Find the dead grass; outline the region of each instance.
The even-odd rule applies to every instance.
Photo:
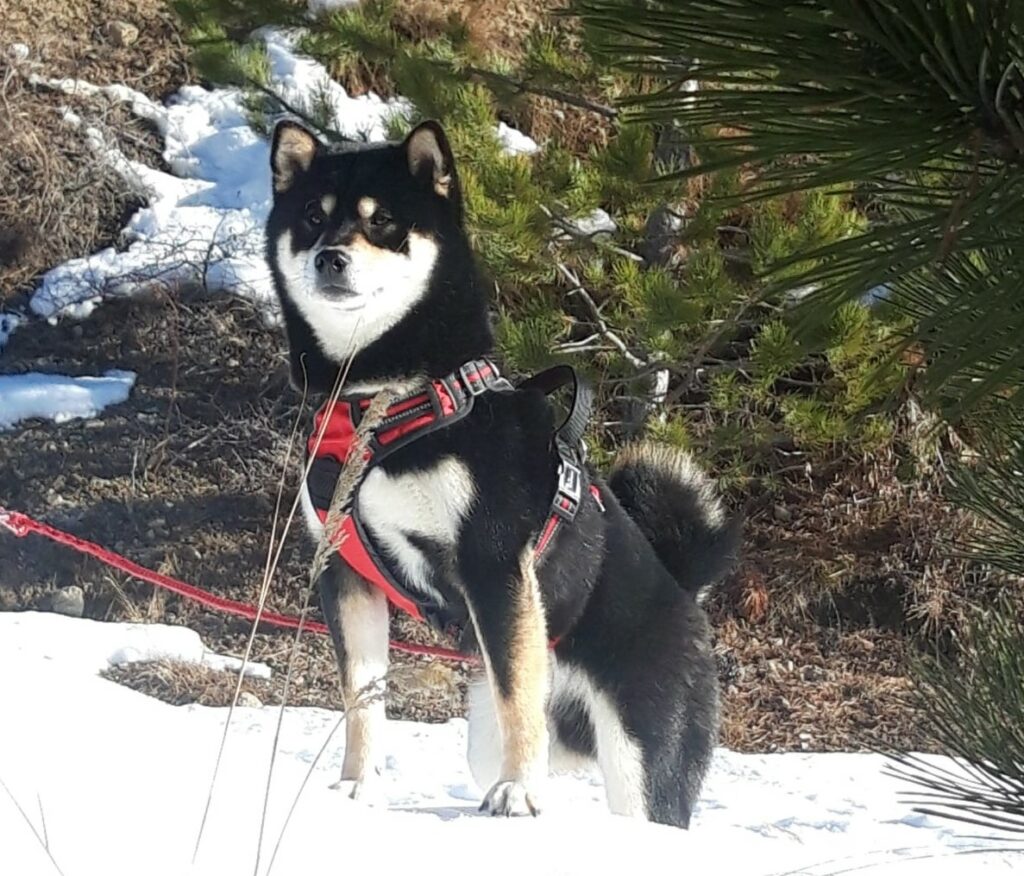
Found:
[[[877,458],[845,459],[820,476],[793,480],[779,493],[756,498],[749,512],[744,563],[723,591],[723,603],[735,606],[740,616],[753,623],[773,622],[890,630],[926,641],[941,640],[963,628],[966,607],[1001,591],[1002,581],[971,560],[957,556],[955,542],[973,526],[970,516],[943,499],[943,472],[907,474],[908,456],[889,453]]]
[[[233,672],[218,670],[198,664],[167,660],[140,663],[133,663],[111,667],[101,673],[103,677],[173,705],[197,704],[207,706],[223,706],[231,704],[237,684],[237,675]],[[270,681],[247,677],[242,681],[241,692],[255,698],[262,704],[269,701],[274,694]]]
[[[3,51],[12,43],[22,43],[29,49],[28,59],[15,63],[12,56],[0,57],[0,301],[28,289],[42,272],[57,264],[113,244],[128,215],[142,203],[138,195],[96,155],[83,134],[63,120],[62,106],[68,105],[81,116],[83,125],[97,128],[108,142],[132,158],[142,158],[150,165],[160,166],[160,142],[146,126],[120,107],[84,102],[28,85],[25,78],[31,71],[45,77],[78,77],[101,84],[118,82],[142,89],[157,98],[190,79],[183,48],[168,10],[153,0],[87,0],[83,2],[34,4],[17,0],[0,0],[0,19],[4,26]],[[138,42],[125,48],[113,45],[104,30],[108,23],[121,20],[139,27]]]

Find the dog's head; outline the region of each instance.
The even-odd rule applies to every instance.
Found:
[[[424,121],[400,143],[327,147],[301,125],[286,120],[275,127],[271,151],[274,200],[268,223],[268,254],[281,295],[302,315],[327,357],[337,363],[371,345],[426,298],[448,242],[463,238],[461,197],[451,150],[440,124]]]

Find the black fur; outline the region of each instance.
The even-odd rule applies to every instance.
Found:
[[[686,827],[717,737],[718,691],[707,620],[694,595],[723,572],[734,554],[735,529],[709,518],[706,493],[639,455],[616,470],[609,486],[592,470],[586,475],[599,486],[604,507],[587,497],[573,525],[564,527],[537,570],[549,638],[558,640],[554,653],[559,665],[584,674],[614,704],[625,730],[639,743],[646,773],[647,816],[655,821]],[[411,174],[403,144],[317,151],[307,171],[300,172],[287,190],[277,193],[267,229],[268,251],[286,322],[294,378],[320,392],[330,389],[342,364],[327,357],[290,296],[275,256],[277,240],[290,229],[295,252],[312,247],[319,238],[348,233],[357,199],[368,196],[388,206],[395,224],[385,236],[362,228],[373,244],[398,252],[409,229],[431,236],[439,246],[437,265],[425,294],[401,321],[354,356],[349,382],[376,382],[413,375],[444,376],[467,360],[493,354],[486,289],[478,276],[462,222],[458,179],[441,133],[449,177],[447,194],[438,194],[435,176]],[[468,602],[475,622],[471,637],[486,651],[500,693],[508,695],[516,678],[513,654],[521,557],[533,544],[550,513],[559,462],[553,446],[554,413],[540,391],[481,395],[469,417],[416,441],[387,458],[382,467],[391,476],[430,471],[441,458],[454,457],[471,472],[476,499],[454,545],[412,539],[431,567],[431,582],[448,600]],[[572,693],[554,690],[549,705],[553,730],[569,750],[593,756],[597,742],[588,706]],[[337,197],[342,213],[325,226],[311,227],[302,211],[326,192]],[[320,587],[327,610],[334,604],[346,576],[334,565]],[[336,622],[331,625],[344,674],[346,646]]]

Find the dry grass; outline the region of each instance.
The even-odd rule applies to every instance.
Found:
[[[214,669],[198,664],[169,660],[134,663],[109,668],[101,673],[104,677],[173,705],[197,704],[207,706],[225,706],[231,703],[237,683],[237,673]],[[271,701],[274,691],[269,681],[247,677],[242,681],[241,692],[257,699],[261,704]],[[242,705],[247,704],[243,698]]]
[[[113,242],[126,212],[140,203],[118,175],[104,165],[87,144],[83,135],[61,119],[60,98],[27,87],[10,66],[0,70],[0,257],[0,289],[10,294],[26,288],[39,273],[62,261],[82,255]]]
[[[87,104],[28,85],[24,77],[33,71],[44,77],[78,77],[101,84],[119,82],[140,88],[156,98],[190,79],[183,49],[169,13],[155,0],[87,0],[83,2],[34,4],[17,0],[0,0],[0,19],[4,27],[3,50],[16,41],[29,47],[29,59],[14,64],[12,57],[0,58],[0,301],[29,288],[40,274],[53,265],[115,243],[128,214],[140,205],[140,198],[95,154],[83,135],[62,118],[61,106],[70,105],[86,124],[101,131],[106,141],[129,156],[160,167],[160,143],[151,131],[121,108],[94,103]],[[120,19],[139,27],[139,41],[128,47],[115,47],[105,35],[104,26]]]

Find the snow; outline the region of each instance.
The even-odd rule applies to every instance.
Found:
[[[1004,841],[959,838],[953,826],[914,813],[897,800],[898,783],[882,773],[882,758],[861,754],[742,755],[719,750],[690,832],[608,815],[598,781],[583,774],[552,779],[540,818],[504,820],[477,815],[478,794],[465,765],[465,721],[435,725],[389,721],[385,742],[388,755],[376,807],[349,800],[328,787],[338,775],[342,751],[341,715],[324,710],[290,708],[283,714],[259,870],[254,869],[260,819],[278,713],[275,707],[235,710],[202,842],[194,866],[191,858],[228,710],[195,706],[172,707],[100,678],[95,672],[116,653],[150,654],[194,649],[180,629],[94,622],[38,613],[0,614],[0,698],[8,718],[0,722],[0,792],[0,825],[6,870],[26,876],[56,872],[27,823],[46,836],[52,856],[65,874],[207,874],[376,872],[450,875],[470,867],[492,874],[523,873],[709,872],[761,876],[795,872],[815,876],[856,871],[899,876],[1024,872],[1024,858]],[[292,804],[295,805],[271,871],[268,867]]]
[[[167,288],[189,283],[245,295],[260,304],[274,318],[277,309],[263,252],[263,229],[271,203],[268,141],[251,127],[244,95],[238,89],[184,86],[163,105],[124,85],[98,85],[74,79],[49,79],[31,73],[29,81],[64,94],[97,97],[127,105],[133,113],[153,123],[164,140],[163,157],[173,173],[166,173],[125,157],[97,127],[84,125],[78,115],[65,107],[64,121],[80,130],[93,151],[148,201],[123,228],[119,245],[64,263],[45,274],[29,305],[34,314],[44,318],[87,316],[105,296],[128,294],[145,287]],[[329,126],[344,136],[375,141],[385,140],[391,119],[411,113],[411,104],[402,98],[385,101],[373,93],[353,98],[327,74],[326,68],[295,50],[296,36],[265,28],[253,35],[265,44],[270,70],[270,88],[291,105],[307,113],[314,107],[329,117]],[[533,140],[500,123],[496,133],[509,152],[528,154],[539,148]]]
[[[308,0],[307,4],[307,8],[310,13],[315,16],[336,11],[340,9],[354,5],[359,0]]]
[[[618,229],[617,224],[607,212],[600,208],[596,208],[584,216],[573,219],[567,220],[572,227],[576,236],[594,238],[600,235],[613,235]]]
[[[35,417],[51,419],[59,423],[78,418],[94,418],[108,405],[120,403],[127,399],[134,384],[136,375],[131,371],[110,370],[100,377],[71,377],[62,375],[33,372],[22,374],[0,376],[0,430],[10,428],[22,420]]]
[[[78,619],[50,613],[24,612],[2,615],[3,640],[0,644],[0,666],[40,659],[59,664],[74,664],[77,671],[94,674],[110,667],[164,660],[204,665],[211,669],[237,671],[242,665],[240,660],[212,653],[206,648],[197,632],[188,628],[156,624],[105,623],[87,619]],[[245,666],[245,675],[269,680],[272,671],[264,663],[252,662]]]
[[[538,144],[528,136],[502,122],[499,122],[497,132],[498,139],[504,147],[507,152],[514,154],[523,154],[528,155],[537,152],[539,148]]]

